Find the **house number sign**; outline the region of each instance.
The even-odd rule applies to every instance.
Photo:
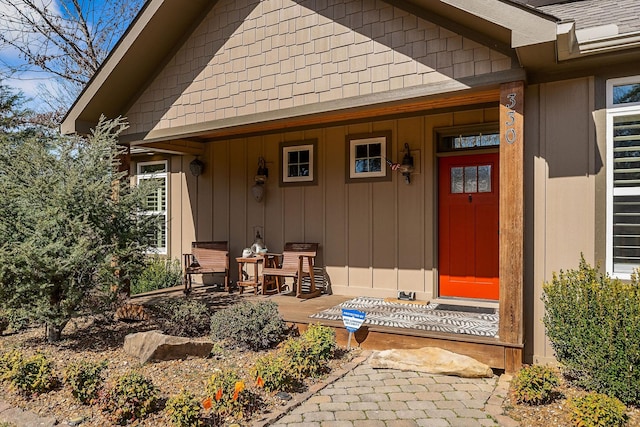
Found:
[[[505,132],[504,136],[508,144],[512,144],[516,141],[517,137],[517,132],[515,128],[515,112],[514,108],[517,103],[517,94],[512,92],[507,94],[507,98],[508,102],[505,106],[507,109],[506,115],[508,119],[505,123]]]

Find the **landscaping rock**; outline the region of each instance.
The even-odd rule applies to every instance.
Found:
[[[374,352],[369,361],[372,367],[377,368],[386,368],[416,371],[434,374],[439,374],[457,376],[467,378],[489,378],[493,376],[493,372],[490,367],[470,357],[458,354],[442,349],[434,347],[426,347],[418,349],[412,349],[406,350],[396,349]]]
[[[158,361],[184,359],[190,356],[195,357],[207,357],[211,351],[214,344],[210,341],[196,340],[188,338],[166,335],[159,331],[150,331],[131,334],[127,335],[124,342],[124,350],[126,353],[139,358],[142,363],[149,361]]]

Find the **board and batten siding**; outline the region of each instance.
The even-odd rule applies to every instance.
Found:
[[[170,164],[169,256],[176,258],[188,251],[193,240],[227,240],[230,246],[231,280],[237,280],[237,268],[234,258],[253,242],[255,227],[261,227],[268,249],[276,252],[281,251],[285,242],[294,241],[319,242],[320,248],[317,264],[325,268],[335,294],[394,297],[399,290],[416,292],[419,299],[432,299],[435,289],[437,261],[436,182],[434,128],[498,121],[498,107],[487,109],[413,117],[212,142],[206,144],[205,155],[199,158],[206,164],[203,174],[196,178],[189,173],[188,163],[194,158],[187,156],[172,156]],[[345,135],[382,131],[391,130],[393,160],[400,162],[403,154],[401,147],[408,142],[416,157],[417,173],[412,175],[410,184],[406,185],[401,174],[387,170],[393,177],[392,181],[371,183],[345,183]],[[318,181],[317,185],[279,187],[280,142],[318,139],[318,157],[315,164]],[[269,172],[264,200],[258,204],[250,193],[260,156],[265,158]]]
[[[550,281],[554,272],[578,267],[581,252],[588,263],[604,265],[604,259],[596,259],[598,245],[604,245],[605,236],[598,232],[598,222],[603,222],[603,210],[596,207],[605,203],[605,199],[596,196],[596,182],[604,173],[605,153],[600,151],[596,142],[595,122],[592,118],[595,110],[594,92],[594,78],[586,77],[577,79],[528,86],[526,90],[525,115],[526,119],[525,134],[525,309],[526,350],[525,359],[540,363],[554,361],[554,353],[546,337],[542,320],[544,315],[544,305],[541,300],[543,283]]]

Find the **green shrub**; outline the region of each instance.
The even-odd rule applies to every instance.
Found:
[[[207,396],[203,404],[206,409],[210,409],[215,416],[220,417],[231,416],[235,418],[243,418],[246,411],[251,410],[254,404],[255,396],[246,388],[245,383],[234,369],[230,368],[225,368],[215,372],[209,379],[206,386]]]
[[[300,383],[292,369],[290,361],[284,355],[282,351],[274,353],[269,353],[257,359],[252,367],[251,374],[259,387],[263,387],[267,392],[278,391],[293,391],[299,387]]]
[[[550,367],[539,365],[532,365],[522,368],[514,378],[512,382],[512,389],[517,402],[532,405],[538,405],[551,402],[556,397],[555,389],[559,384],[559,379],[556,373]]]
[[[8,314],[5,310],[0,309],[0,335],[2,335],[6,329],[7,329],[10,324],[10,322]]]
[[[268,391],[293,391],[298,388],[304,379],[308,377],[314,377],[326,371],[328,362],[334,355],[336,344],[335,332],[332,328],[313,324],[299,337],[287,339],[282,346],[275,353],[266,355],[257,360],[251,372],[252,376]]]
[[[21,351],[16,349],[12,349],[1,354],[0,357],[0,381],[11,381],[12,376],[15,365],[16,366],[22,362],[24,357]]]
[[[141,419],[155,410],[159,392],[150,380],[135,371],[131,371],[118,378],[113,388],[107,392],[102,401],[102,410],[110,414],[109,416],[113,422],[119,425],[125,425]]]
[[[171,397],[167,401],[165,408],[165,410],[170,419],[172,424],[177,427],[194,427],[201,426],[202,422],[200,418],[201,406],[199,401],[194,397],[192,393],[182,390],[179,394]]]
[[[571,410],[571,420],[575,426],[582,427],[618,427],[623,426],[627,423],[626,407],[619,399],[602,394],[591,392],[581,397],[570,399],[568,403]]]
[[[153,312],[156,320],[166,334],[189,337],[199,337],[208,335],[210,331],[211,317],[208,307],[202,302],[195,299],[187,298],[167,300],[151,308]]]
[[[271,348],[280,343],[287,335],[289,331],[284,321],[278,313],[277,303],[270,301],[262,301],[255,303],[243,301],[215,313],[211,317],[211,335],[213,340],[223,340],[232,347],[254,350],[261,350]]]
[[[106,361],[96,363],[81,361],[81,362],[70,363],[65,370],[64,377],[64,382],[70,386],[72,391],[73,396],[79,400],[84,404],[91,404],[96,398],[104,380],[102,372],[108,366]]]
[[[327,361],[333,358],[337,349],[336,334],[333,328],[316,324],[310,324],[306,330],[300,337],[308,343],[315,358],[322,361]]]
[[[131,294],[137,294],[175,286],[182,284],[182,270],[179,259],[167,259],[161,256],[154,255],[148,257],[142,270],[138,273],[132,274],[131,281]]]
[[[9,375],[10,377],[11,385],[24,394],[36,394],[48,392],[58,385],[58,380],[53,367],[53,362],[49,360],[45,354],[41,353],[37,353],[30,357],[22,358],[16,360]]]
[[[640,362],[640,314],[640,284],[637,277],[632,277],[631,283],[625,283],[602,274],[590,265],[582,258],[578,269],[554,274],[552,281],[544,285],[542,298],[545,304],[544,325],[558,361],[562,363],[567,375],[581,387],[616,397],[626,404],[640,405],[640,369],[636,369]]]

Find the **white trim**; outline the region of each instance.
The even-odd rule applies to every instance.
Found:
[[[630,76],[632,77],[627,77],[607,80],[606,85],[606,104],[608,109],[616,108],[616,110],[620,109],[638,111],[638,109],[633,107],[640,106],[640,102],[620,104],[613,104],[613,90],[614,86],[618,86],[630,84],[640,84],[640,76]]]
[[[165,185],[165,198],[164,202],[165,210],[157,211],[147,211],[139,213],[142,215],[155,214],[164,215],[165,223],[164,221],[165,247],[153,247],[148,253],[167,255],[168,251],[169,241],[168,216],[169,202],[168,160],[159,160],[161,161],[138,162],[136,166],[136,184],[139,184],[141,180],[150,179],[164,179]],[[144,166],[153,165],[159,165],[161,163],[164,167],[164,172],[144,173],[141,172]]]
[[[606,260],[605,264],[606,272],[612,277],[627,280],[631,280],[631,274],[626,272],[618,272],[614,271],[613,255],[613,202],[614,196],[625,196],[640,195],[640,187],[624,187],[614,188],[614,142],[613,138],[614,120],[617,117],[631,116],[635,115],[640,116],[640,102],[624,104],[613,104],[613,90],[614,86],[627,84],[640,83],[640,76],[632,76],[628,77],[608,80],[606,83],[606,99],[607,103],[606,126]]]

